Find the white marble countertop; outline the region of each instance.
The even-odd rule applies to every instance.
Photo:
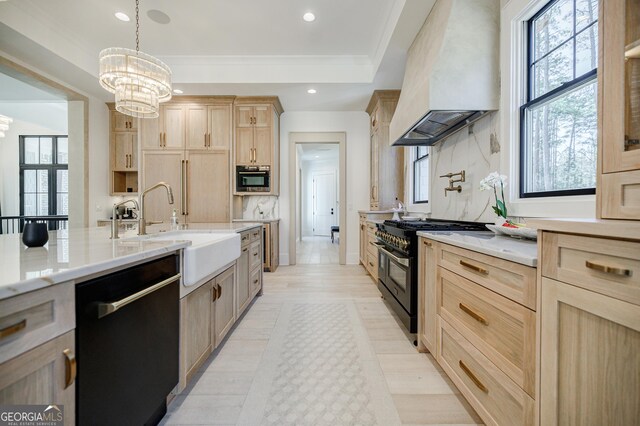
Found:
[[[426,237],[437,241],[467,249],[533,267],[537,267],[537,245],[536,241],[520,239],[497,235],[491,232],[476,232],[470,231],[456,232],[439,231],[435,232],[417,232],[418,236]]]
[[[234,222],[241,223],[253,222],[254,223],[264,223],[279,222],[281,218],[267,218],[263,219],[235,219],[231,220]]]
[[[150,238],[137,238],[137,231],[133,229],[120,232],[120,239],[110,240],[110,227],[96,227],[54,231],[49,232],[49,241],[44,247],[34,248],[26,248],[21,241],[22,234],[0,235],[0,300],[45,287],[122,267],[138,261],[152,258],[179,250],[192,244],[188,241],[161,241]],[[261,223],[205,223],[197,224],[180,225],[179,229],[206,232],[240,232],[257,227],[262,227]],[[170,230],[170,224],[149,225],[146,230],[151,234]]]

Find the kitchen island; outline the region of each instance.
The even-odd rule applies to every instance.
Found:
[[[160,373],[165,373],[165,386],[136,419],[159,419],[164,414],[166,397],[184,387],[191,375],[222,341],[242,312],[261,291],[262,274],[250,274],[249,250],[261,265],[262,245],[259,223],[186,224],[173,231],[167,224],[148,227],[149,236],[138,236],[135,230],[121,233],[121,239],[109,239],[109,228],[90,228],[52,231],[44,248],[26,248],[21,241],[21,235],[0,235],[0,267],[4,271],[0,279],[0,404],[56,404],[64,406],[64,424],[82,423],[83,407],[90,406],[86,395],[96,391],[93,401],[136,400],[128,392],[140,388],[135,382],[145,377],[157,380]],[[183,296],[184,252],[199,240],[195,235],[208,233],[241,234],[235,239],[243,241],[245,262],[240,266],[233,260],[192,285],[188,295]],[[97,363],[107,373],[112,391],[107,395],[99,394],[110,386],[86,386],[93,374],[90,365]],[[86,303],[80,290],[91,286],[96,302]],[[107,343],[100,350],[88,349],[90,341]],[[236,294],[242,288],[246,294],[240,311]],[[127,358],[130,362],[118,365],[118,360]],[[165,362],[160,369],[156,364],[159,359]],[[153,356],[144,348],[153,346]],[[181,238],[194,235],[193,242]],[[154,370],[153,374],[144,371],[147,367]],[[108,410],[112,415],[118,410]]]

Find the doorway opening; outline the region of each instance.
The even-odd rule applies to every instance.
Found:
[[[296,263],[303,264],[338,264],[340,236],[339,229],[339,211],[340,205],[338,197],[339,191],[338,185],[339,179],[339,143],[326,143],[324,144],[298,144],[297,148],[300,167],[300,223],[300,237],[297,243],[297,256]]]
[[[346,264],[346,216],[344,207],[346,195],[345,170],[346,164],[345,153],[346,138],[344,132],[330,133],[290,133],[290,182],[296,183],[290,186],[291,206],[292,227],[289,237],[289,254],[290,264]]]

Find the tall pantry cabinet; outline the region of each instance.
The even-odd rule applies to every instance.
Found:
[[[149,221],[167,221],[175,209],[182,223],[219,222],[228,222],[230,218],[230,185],[233,97],[179,97],[169,103],[161,104],[159,118],[141,120],[139,129],[142,148],[142,166],[143,172],[142,187],[147,188],[160,181],[165,181],[173,188],[175,204],[169,206],[166,194],[162,191],[154,191],[145,197],[145,218]]]
[[[401,200],[404,196],[404,148],[389,146],[389,126],[399,99],[400,91],[396,90],[376,90],[372,96],[366,110],[370,117],[371,156],[370,171],[370,210],[385,210],[397,206],[397,200]]]

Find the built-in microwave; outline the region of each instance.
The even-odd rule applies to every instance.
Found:
[[[270,192],[270,166],[236,166],[236,192]]]

